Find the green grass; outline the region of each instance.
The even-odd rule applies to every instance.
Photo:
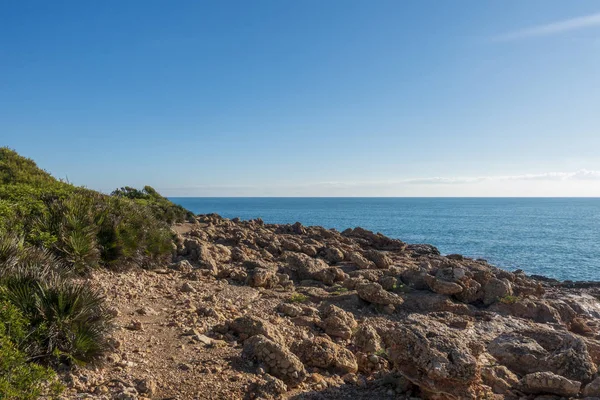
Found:
[[[518,302],[519,301],[519,297],[511,295],[507,295],[505,296],[501,297],[497,300],[501,303],[504,304],[514,304]]]
[[[334,290],[330,293],[337,296],[342,295],[348,292],[349,291],[347,288],[340,286],[336,286]]]
[[[305,295],[300,293],[293,293],[290,298],[289,301],[291,303],[303,303],[307,301],[308,299],[309,298]]]

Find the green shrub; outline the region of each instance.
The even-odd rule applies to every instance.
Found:
[[[26,353],[19,348],[20,344],[24,341],[27,330],[27,321],[15,306],[5,301],[0,301],[0,399],[31,400],[39,399],[48,381],[52,380],[54,375],[53,371],[37,364],[28,362]]]
[[[100,265],[115,267],[123,267],[134,263],[148,268],[169,258],[173,247],[173,236],[170,230],[170,224],[192,219],[192,213],[166,199],[148,185],[142,190],[125,187],[117,190],[110,196],[57,180],[46,172],[38,168],[32,160],[22,157],[10,149],[0,147],[0,231],[24,238],[26,243],[47,248],[77,271],[82,272]]]
[[[22,247],[19,241],[0,236],[0,256],[3,261],[0,265],[0,300],[12,304],[26,320],[28,324],[26,339],[22,341],[21,347],[32,359],[52,363],[82,363],[96,360],[106,348],[106,338],[110,328],[111,317],[106,310],[103,296],[89,285],[76,283],[68,275],[70,271],[52,254],[44,250]]]

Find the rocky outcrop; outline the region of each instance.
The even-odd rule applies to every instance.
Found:
[[[240,221],[207,214],[178,232],[175,258],[163,269],[118,274],[105,272],[93,283],[104,291],[117,322],[116,345],[95,379],[84,377],[69,384],[69,399],[92,395],[101,398],[262,398],[266,399],[417,398],[428,400],[491,399],[500,400],[533,400],[600,396],[599,364],[600,360],[600,288],[593,285],[565,284],[501,270],[485,262],[455,254],[444,256],[432,245],[411,245],[359,228],[342,231],[300,225],[270,225],[260,220]]]

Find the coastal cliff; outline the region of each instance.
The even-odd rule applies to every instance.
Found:
[[[600,380],[597,369],[600,362],[600,290],[593,284],[568,284],[532,278],[519,271],[512,273],[460,255],[442,256],[434,246],[408,244],[359,228],[339,232],[319,227],[265,224],[262,220],[243,221],[212,215],[197,216],[192,223],[176,224],[173,263],[157,269],[116,272],[96,269],[86,281],[103,292],[118,325],[112,339],[113,349],[99,368],[75,370],[64,377],[69,386],[66,397],[137,399],[361,399],[547,399],[600,397]]]

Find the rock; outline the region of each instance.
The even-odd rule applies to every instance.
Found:
[[[141,321],[137,320],[132,320],[128,326],[125,327],[128,329],[134,331],[139,331],[143,330],[143,325]]]
[[[570,380],[564,377],[555,374],[551,372],[536,372],[524,376],[520,382],[522,390],[526,393],[535,394],[555,394],[561,396],[576,396],[579,392],[582,382]]]
[[[550,372],[574,380],[589,381],[598,370],[588,351],[586,343],[583,338],[564,332],[558,332],[551,329],[538,328],[534,329],[524,330],[498,336],[488,346],[488,352],[501,363],[519,374],[528,374],[538,372]]]
[[[491,387],[493,392],[499,394],[505,394],[517,386],[519,382],[518,377],[507,368],[502,366],[483,367],[481,373],[484,384],[485,384]]]
[[[583,395],[587,397],[600,397],[600,377],[598,377],[588,384],[587,384],[583,390]]]
[[[252,287],[258,287],[271,288],[277,286],[279,283],[279,278],[277,277],[276,270],[265,268],[255,268],[247,272],[247,284]]]
[[[229,323],[229,328],[245,340],[257,335],[261,335],[277,343],[281,344],[285,343],[284,339],[275,326],[268,322],[260,318],[253,316],[242,316]]]
[[[364,269],[369,269],[376,268],[376,266],[374,262],[370,261],[357,252],[354,252],[350,254],[350,261],[358,266],[359,268]]]
[[[286,303],[282,303],[277,307],[278,311],[289,317],[297,317],[303,314],[303,310],[300,306],[292,304]]]
[[[170,268],[177,271],[184,273],[188,273],[192,271],[193,267],[192,266],[188,260],[182,260],[175,263],[171,264]]]
[[[251,393],[256,396],[256,398],[268,400],[273,400],[280,399],[288,390],[287,385],[281,380],[270,375],[264,375],[264,381],[254,384],[251,388]]]
[[[525,374],[539,371],[546,368],[546,364],[544,360],[549,356],[549,353],[533,339],[517,334],[503,334],[494,339],[488,346],[489,353],[497,359],[499,363],[520,374]]]
[[[425,275],[424,279],[431,291],[439,294],[448,295],[453,295],[461,293],[463,291],[463,287],[457,283],[443,280],[437,278],[431,275]]]
[[[361,325],[355,333],[353,339],[354,344],[364,352],[367,353],[374,353],[379,352],[382,348],[382,340],[380,336],[377,332],[372,326],[368,325]]]
[[[330,267],[322,260],[313,258],[301,253],[290,253],[286,258],[290,270],[297,275],[297,279],[302,280],[315,280],[320,281],[328,285],[331,285],[339,281],[343,281],[345,277],[344,273],[337,267]]]
[[[181,286],[180,291],[184,293],[194,293],[196,292],[195,288],[188,283],[188,281]]]
[[[313,340],[305,340],[293,347],[293,351],[305,365],[315,367],[335,370],[343,374],[348,373],[355,373],[358,369],[356,358],[348,349],[342,347],[323,337],[317,337]]]
[[[366,253],[366,258],[373,262],[377,268],[382,269],[386,269],[393,265],[393,261],[383,252],[375,250],[371,250]]]
[[[231,251],[231,260],[234,262],[242,262],[246,260],[247,256],[243,250],[239,247],[234,247]]]
[[[406,246],[406,249],[412,253],[416,256],[431,255],[435,255],[439,256],[441,254],[439,250],[435,247],[433,245],[427,244],[410,244]]]
[[[155,381],[151,379],[147,378],[148,379],[143,379],[137,382],[136,388],[139,393],[146,394],[151,396],[155,394],[157,389],[157,385]]]
[[[334,305],[330,305],[325,308],[321,314],[322,321],[318,321],[318,326],[322,328],[328,335],[342,338],[343,339],[350,339],[353,331],[358,325],[351,313],[349,313]]]
[[[490,305],[496,302],[500,299],[504,298],[513,294],[511,283],[507,279],[501,280],[496,278],[492,278],[483,288],[484,296],[483,301],[485,305]]]
[[[401,305],[404,301],[401,297],[395,294],[385,291],[379,283],[370,282],[360,283],[356,285],[357,295],[362,299],[366,301],[371,303],[385,305],[389,304],[396,305]]]
[[[450,328],[431,318],[416,314],[411,314],[402,324],[398,324],[385,332],[384,340],[390,351],[388,356],[400,373],[424,391],[436,393],[442,398],[473,399],[480,399],[485,395],[486,389],[480,383],[480,369],[477,359],[480,351],[461,335]]]
[[[352,229],[347,229],[341,234],[348,237],[355,238],[359,242],[378,250],[398,251],[404,249],[406,245],[401,241],[387,237],[380,233],[375,233],[359,227]]]
[[[326,260],[329,264],[336,264],[343,261],[344,259],[344,253],[339,249],[335,247],[325,247],[320,253],[322,258]]]
[[[246,355],[256,359],[267,367],[268,372],[274,376],[282,380],[288,385],[292,387],[296,387],[306,379],[307,374],[302,363],[295,354],[291,352],[283,345],[272,341],[262,335],[255,335],[248,339],[244,345],[244,352]]]
[[[393,276],[381,276],[383,277],[379,278],[378,282],[382,287],[384,290],[388,291],[396,289],[398,285],[397,278]]]

